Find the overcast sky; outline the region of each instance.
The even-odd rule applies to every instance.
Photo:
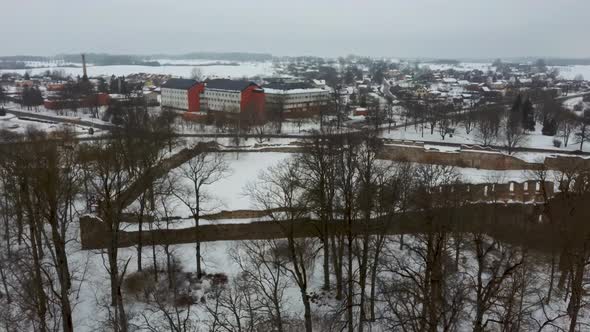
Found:
[[[39,55],[51,55],[59,53],[96,52],[136,54],[157,53],[180,53],[198,51],[242,51],[271,53],[275,55],[306,55],[335,56],[351,54],[394,57],[474,57],[485,58],[527,56],[590,57],[590,0],[288,0],[13,0],[0,0],[0,55],[24,54]]]

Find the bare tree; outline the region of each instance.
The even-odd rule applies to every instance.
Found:
[[[303,182],[299,172],[299,163],[295,160],[288,160],[275,166],[260,174],[258,182],[248,185],[247,191],[253,198],[257,206],[263,210],[271,211],[270,216],[271,220],[280,226],[287,241],[285,250],[289,261],[284,267],[298,286],[304,308],[305,331],[309,332],[313,330],[312,324],[311,303],[309,292],[309,280],[312,263],[315,259],[315,249],[316,245],[314,239],[300,239],[296,237],[297,224],[308,215],[308,209]]]
[[[336,193],[336,169],[334,164],[337,151],[337,147],[333,139],[328,135],[317,135],[307,141],[307,148],[305,152],[300,154],[297,158],[301,166],[302,175],[307,179],[307,192],[309,199],[309,206],[320,219],[321,226],[318,231],[320,239],[322,243],[323,255],[323,288],[327,290],[331,288],[330,279],[330,240],[333,235],[330,232],[329,224],[334,222],[335,197]],[[341,275],[336,274],[338,293],[339,295],[342,288],[342,280]]]
[[[208,321],[209,331],[238,332],[255,332],[259,326],[260,320],[259,308],[256,307],[255,300],[255,293],[249,281],[240,274],[227,285],[214,285],[208,295],[206,303],[206,310],[211,319]]]
[[[505,119],[503,127],[504,127],[502,135],[504,146],[508,154],[512,154],[527,141],[527,137],[528,138],[519,121],[511,114]]]
[[[559,125],[558,129],[559,135],[563,140],[564,146],[567,147],[572,134],[574,131],[578,123],[578,117],[570,111],[562,108],[558,115],[559,121]]]
[[[476,275],[472,277],[473,283],[472,287],[475,291],[476,295],[475,306],[474,331],[485,331],[490,322],[499,321],[502,319],[492,315],[494,306],[498,304],[508,280],[518,267],[523,264],[523,258],[515,253],[511,248],[502,247],[499,243],[489,239],[480,234],[474,234],[473,239],[475,250],[477,266]]]
[[[206,190],[209,186],[224,178],[229,173],[229,167],[221,153],[210,153],[203,151],[180,167],[180,175],[184,180],[184,184],[179,191],[175,192],[175,196],[189,209],[194,222],[194,230],[197,239],[195,245],[197,274],[198,278],[202,278],[202,269],[201,264],[202,260],[199,236],[199,223],[203,212],[211,208],[204,205],[212,199]]]
[[[200,67],[193,67],[191,70],[190,78],[194,80],[201,81],[203,80],[203,73]]]
[[[287,316],[285,306],[285,290],[289,286],[288,277],[283,267],[285,267],[289,258],[284,256],[282,251],[285,247],[281,241],[273,240],[265,241],[247,241],[240,245],[231,255],[241,268],[241,278],[248,282],[253,289],[256,295],[254,300],[255,306],[260,313],[262,323],[276,331],[281,332],[285,331],[286,320]]]
[[[488,106],[481,110],[478,115],[478,119],[475,136],[477,141],[481,144],[485,146],[491,145],[497,140],[501,117],[502,111],[496,107]]]
[[[584,149],[583,148],[583,144],[590,139],[590,110],[585,110],[579,123],[578,131],[576,133],[575,132],[576,142],[580,144],[580,150]]]

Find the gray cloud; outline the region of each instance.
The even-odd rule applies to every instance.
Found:
[[[213,1],[111,0],[91,1],[69,0],[0,0],[0,53],[4,55],[17,54],[32,54],[47,55],[66,52],[157,53],[178,53],[194,51],[239,51],[268,52],[278,55],[309,55],[338,56],[352,53],[375,56],[426,57],[470,57],[551,56],[590,57],[590,45],[585,34],[590,30],[590,1],[570,0],[493,0],[416,0],[301,0],[295,1],[273,0],[221,0]]]

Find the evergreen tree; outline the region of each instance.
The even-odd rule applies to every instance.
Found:
[[[118,93],[118,80],[115,75],[112,75],[110,79],[109,86],[110,93]]]
[[[355,80],[355,76],[354,73],[350,67],[349,66],[346,70],[344,79],[346,84],[353,84]]]
[[[544,122],[543,123],[542,134],[546,136],[555,136],[557,132],[557,126],[558,128],[557,121],[554,119],[550,118],[546,118]]]
[[[104,93],[108,93],[109,91],[109,87],[104,78],[100,77],[98,80],[98,84],[97,88],[99,92]]]
[[[7,100],[6,94],[3,88],[0,85],[0,104],[4,105],[6,101],[6,98]]]
[[[31,91],[31,101],[33,106],[37,106],[42,105],[44,101],[43,96],[39,88],[38,87],[34,87]]]
[[[518,94],[515,100],[511,109],[511,110],[513,113],[517,113],[521,112],[522,108],[522,98],[521,94]]]
[[[522,98],[520,94],[518,94],[513,104],[510,112],[508,116],[508,124],[512,126],[516,126],[521,127],[523,124],[522,120],[523,118],[522,111],[523,107]]]
[[[527,130],[528,131],[534,131],[535,129],[534,110],[533,105],[529,98],[527,98],[522,105],[522,123],[523,129]]]

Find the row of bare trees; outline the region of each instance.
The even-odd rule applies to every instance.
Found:
[[[45,144],[46,134],[29,130],[26,134],[29,141],[25,142],[20,141],[1,145],[0,172],[2,176],[0,191],[2,198],[0,205],[0,216],[3,226],[1,231],[4,242],[0,254],[0,273],[3,285],[1,300],[3,304],[2,323],[6,331],[23,330],[51,331],[56,330],[74,331],[72,315],[73,308],[76,302],[75,295],[80,284],[78,267],[70,262],[71,243],[76,238],[74,222],[78,211],[77,200],[81,192],[83,173],[77,158],[77,154],[72,150],[55,144]]]
[[[370,133],[338,135],[316,135],[305,142],[306,151],[264,171],[246,190],[259,209],[269,212],[270,222],[280,226],[285,238],[239,243],[229,255],[241,272],[225,282],[222,276],[204,275],[198,232],[202,216],[209,209],[207,187],[225,176],[229,169],[222,156],[203,151],[180,168],[176,178],[157,176],[160,166],[169,162],[174,144],[168,117],[152,117],[140,106],[125,111],[121,131],[113,131],[113,137],[78,146],[46,140],[45,134],[28,131],[27,142],[17,141],[0,147],[2,245],[0,265],[2,303],[8,308],[1,318],[6,330],[74,330],[73,313],[84,270],[70,263],[78,232],[76,220],[84,208],[80,202],[97,201],[94,211],[108,229],[109,245],[101,254],[110,283],[108,330],[128,331],[133,327],[156,331],[191,331],[202,325],[213,331],[256,331],[264,329],[283,331],[363,331],[375,328],[410,331],[502,330],[507,331],[557,329],[579,330],[587,326],[581,317],[586,305],[587,266],[590,256],[584,207],[590,189],[588,171],[582,167],[569,167],[553,173],[541,169],[535,175],[540,181],[552,177],[563,193],[543,212],[556,236],[555,244],[547,245],[550,254],[530,250],[525,244],[504,243],[482,232],[436,227],[438,223],[466,204],[459,196],[438,189],[460,182],[459,172],[450,166],[391,164],[379,160],[381,141]],[[187,295],[186,277],[176,261],[174,245],[152,246],[152,267],[143,262],[142,227],[170,227],[172,198],[189,208],[196,233],[196,279],[211,278],[211,287],[199,301]],[[130,273],[143,272],[154,276],[141,324],[128,315],[124,282]],[[119,240],[122,224],[131,205],[140,231],[136,265],[120,254]],[[422,211],[428,230],[413,230],[414,235],[397,236],[387,235],[400,216],[411,211]],[[315,237],[302,237],[301,229],[311,227]],[[166,288],[157,287],[158,278],[165,277]]]
[[[413,122],[414,130],[424,136],[425,130],[429,130],[431,135],[438,133],[443,141],[447,136],[457,133],[461,126],[466,135],[472,135],[475,143],[485,146],[501,146],[507,153],[512,154],[520,147],[525,146],[529,139],[529,133],[535,130],[535,123],[542,123],[542,135],[554,136],[556,147],[563,145],[567,147],[573,139],[575,144],[580,144],[580,150],[589,137],[590,112],[583,110],[575,112],[566,108],[551,96],[546,96],[537,99],[534,105],[529,98],[518,95],[511,108],[498,104],[488,104],[474,105],[470,109],[456,110],[452,104],[419,100],[407,100],[403,102],[405,131],[409,124]]]
[[[457,229],[435,226],[447,216],[440,209],[455,209],[467,204],[456,194],[435,195],[441,186],[457,184],[461,178],[453,167],[430,165],[386,164],[377,160],[380,142],[367,134],[336,136],[319,136],[308,141],[306,152],[267,170],[247,190],[261,209],[271,211],[271,221],[278,224],[284,232],[284,240],[255,241],[244,244],[237,259],[243,272],[239,285],[228,286],[230,290],[220,292],[211,315],[216,322],[219,315],[230,315],[221,309],[231,303],[233,317],[238,317],[237,311],[244,313],[243,323],[253,324],[251,329],[243,326],[243,331],[254,331],[256,326],[269,326],[282,332],[297,327],[302,330],[361,331],[373,328],[410,331],[457,331],[470,327],[475,331],[500,330],[504,331],[541,330],[558,327],[575,331],[585,326],[575,322],[584,307],[583,280],[587,272],[584,262],[578,274],[566,272],[574,263],[563,262],[561,277],[568,281],[546,290],[558,273],[554,260],[545,252],[532,252],[525,243],[504,243],[487,235],[485,231],[464,233]],[[410,236],[387,236],[387,227],[375,222],[383,218],[394,224],[400,213],[423,210],[429,230]],[[293,322],[284,306],[293,302],[283,295],[290,284],[299,290],[303,322]],[[587,170],[579,169],[553,173],[556,183],[563,183],[567,173],[577,178],[577,195],[582,195]],[[308,226],[311,219],[317,236],[313,238],[302,238],[298,229]],[[577,233],[582,228],[555,220],[564,228]],[[255,304],[266,299],[265,313]],[[551,292],[563,295],[565,300],[559,302]],[[565,241],[579,247],[580,241]],[[257,325],[256,319],[262,319],[266,325]],[[317,277],[314,268],[318,269],[322,278]],[[236,329],[237,319],[229,325]],[[238,297],[248,305],[239,305]]]

